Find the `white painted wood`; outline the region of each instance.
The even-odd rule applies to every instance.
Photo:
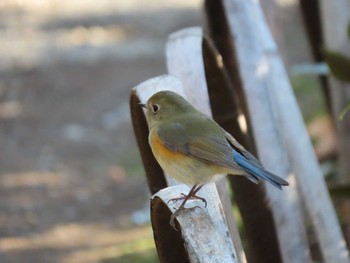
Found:
[[[167,65],[169,74],[173,75],[179,78],[183,84],[186,96],[190,103],[199,110],[211,116],[211,111],[207,85],[206,81],[204,64],[202,52],[203,30],[199,27],[190,27],[175,32],[170,35],[167,44],[166,51]],[[239,262],[243,263],[247,261],[244,253],[236,224],[233,215],[231,201],[227,191],[227,182],[226,177],[216,182],[216,185],[224,210],[227,222],[234,245],[239,255]]]
[[[214,183],[204,186],[197,194],[206,199],[208,204],[207,209],[201,201],[191,200],[187,203],[186,207],[199,206],[203,209],[196,209],[180,214],[177,218],[180,224],[185,240],[185,245],[190,257],[191,262],[238,262],[237,255],[234,247],[232,241],[218,193]],[[186,98],[185,92],[181,83],[176,77],[168,75],[164,75],[147,80],[135,87],[136,92],[142,103],[144,103],[155,93],[162,90],[170,90],[178,93]],[[179,197],[181,193],[187,194],[191,190],[187,186],[177,183],[172,177],[167,176],[169,187],[155,194],[152,198],[158,196],[166,203],[172,198]],[[167,205],[171,211],[175,213],[182,201],[177,202],[171,202]]]
[[[219,197],[215,187],[209,187],[209,190],[204,187],[198,193],[199,196],[205,197],[208,202],[207,208],[204,208],[203,202],[198,200],[189,200],[185,207],[193,207],[198,206],[198,208],[186,212],[177,217],[182,229],[182,234],[185,240],[188,252],[190,256],[191,262],[197,262],[201,263],[206,262],[215,262],[219,263],[226,262],[237,262],[237,256],[233,247],[221,206]],[[179,193],[188,193],[190,188],[182,184],[163,189],[154,195],[153,197],[158,196],[166,203],[171,199],[179,196]],[[170,201],[169,207],[173,213],[175,212],[181,202],[177,202],[174,206]]]
[[[201,28],[197,27],[193,27],[180,30],[173,33],[169,36],[166,48],[167,67],[170,75],[173,75],[179,78],[183,84],[185,93],[189,101],[194,107],[208,115],[211,115],[210,105],[205,76],[204,65],[202,54],[202,41],[203,33]]]
[[[272,109],[274,102],[270,99],[268,90],[269,85],[266,81],[266,76],[269,71],[269,67],[267,56],[277,52],[275,44],[270,38],[268,42],[260,40],[261,34],[266,34],[268,29],[261,26],[262,14],[258,7],[258,2],[250,1],[224,1],[227,13],[230,14],[229,21],[232,32],[234,44],[237,51],[238,63],[242,77],[242,81],[246,96],[256,144],[258,149],[259,158],[262,162],[266,169],[290,181],[290,187],[285,187],[283,192],[278,191],[269,185],[266,184],[267,195],[272,208],[273,216],[276,223],[278,237],[280,245],[282,256],[284,262],[309,262],[311,261],[304,228],[300,211],[297,201],[297,190],[294,180],[294,176],[291,172],[287,152],[283,144],[283,140],[277,129],[277,124]]]
[[[147,80],[141,83],[134,88],[139,98],[141,103],[146,103],[151,96],[160,91],[165,90],[169,90],[175,92],[184,97],[186,96],[181,81],[177,78],[173,76],[167,75],[160,75],[162,76],[155,77]],[[166,180],[169,186],[179,184],[176,180],[169,176],[166,176]],[[146,112],[146,109],[143,109],[144,113]]]
[[[234,44],[253,126],[254,134],[260,158],[265,167],[275,173],[288,179],[291,185],[283,193],[272,190],[270,186],[266,186],[274,217],[277,224],[278,235],[284,262],[310,262],[310,258],[297,200],[298,196],[295,181],[297,182],[317,235],[325,262],[349,262],[348,254],[332,204],[318,164],[299,109],[275,44],[272,38],[263,15],[258,0],[223,0],[231,32],[231,38]]]
[[[166,90],[170,90],[179,94],[180,95],[185,97],[186,95],[184,91],[183,86],[180,80],[177,78],[173,76],[169,75],[160,75],[162,76],[155,77],[147,80],[141,83],[138,86],[134,87],[141,102],[142,103],[146,103],[151,96],[160,91]]]

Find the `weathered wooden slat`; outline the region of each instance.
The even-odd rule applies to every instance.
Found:
[[[130,109],[132,120],[133,128],[141,155],[146,174],[147,181],[151,192],[153,194],[166,187],[167,185],[164,174],[161,168],[153,156],[148,142],[148,128],[144,114],[141,107],[137,104],[140,102],[135,90],[132,90],[130,98]]]
[[[168,233],[173,234],[173,229],[169,224],[171,212],[175,212],[181,202],[167,202],[172,198],[177,197],[182,193],[188,194],[189,188],[186,186],[177,184],[177,182],[167,176],[168,184],[173,185],[157,193],[152,197],[151,204],[151,219],[158,251],[161,262],[238,262],[236,252],[228,229],[218,193],[214,184],[210,184],[204,187],[198,194],[208,200],[208,206],[206,209],[202,203],[195,200],[189,200],[187,207],[196,206],[202,207],[180,214],[177,218],[179,225],[177,226],[185,240],[187,259],[180,250],[176,255],[181,255],[183,258],[168,256],[174,254],[170,248],[171,241],[164,236]],[[186,97],[181,82],[175,77],[169,75],[165,75],[143,82],[133,90],[141,102],[146,102],[151,95],[161,90],[172,90]],[[162,238],[164,242],[157,242],[157,238]]]
[[[247,95],[248,105],[254,128],[254,132],[259,154],[264,165],[268,169],[282,176],[286,176],[291,184],[286,190],[286,195],[267,188],[268,193],[271,204],[274,208],[274,216],[276,221],[284,262],[310,262],[309,253],[304,235],[303,227],[298,210],[294,207],[297,197],[295,177],[290,171],[295,171],[297,183],[318,237],[325,262],[349,262],[348,253],[337,221],[335,212],[331,202],[318,164],[299,109],[277,50],[265,21],[258,1],[250,0],[223,0],[231,32],[231,38],[236,52],[244,87]]]
[[[225,217],[222,211],[219,195],[214,186],[208,185],[198,192],[199,196],[204,197],[208,202],[207,208],[204,208],[202,201],[196,200],[190,200],[187,204],[188,207],[194,207],[198,206],[198,208],[186,212],[177,217],[187,248],[191,262],[199,262],[197,263],[208,262],[218,263],[225,262],[238,262],[237,256],[234,250],[229,232],[226,223]],[[187,193],[190,189],[184,185],[178,185],[164,189],[157,193],[153,198],[160,198],[163,202],[167,203],[171,198],[178,197],[180,193]],[[174,213],[178,207],[176,203],[173,207],[170,201],[169,206],[172,212]]]
[[[307,241],[300,211],[298,207],[297,198],[297,189],[294,180],[294,176],[291,172],[288,158],[288,154],[284,146],[282,137],[278,132],[278,124],[271,109],[274,103],[269,96],[269,85],[266,80],[269,70],[268,57],[272,55],[277,55],[276,47],[271,38],[269,41],[260,39],[262,34],[268,34],[268,29],[258,2],[249,0],[247,1],[233,0],[235,1],[223,1],[225,11],[231,31],[231,40],[236,51],[237,61],[240,71],[243,86],[247,99],[255,139],[260,159],[267,169],[289,180],[291,185],[282,192],[274,190],[270,185],[266,185],[266,190],[269,202],[271,205],[276,226],[283,262],[311,262]]]
[[[205,71],[203,55],[203,45],[204,37],[202,28],[196,27],[188,28],[172,33],[169,37],[166,50],[168,71],[168,73],[177,77],[183,82],[185,92],[190,102],[199,110],[211,116],[211,112],[207,85]],[[231,201],[227,191],[227,181],[223,179],[215,183],[224,209],[225,215],[236,250],[239,251],[240,262],[245,262],[246,260],[238,232],[234,217],[233,217]]]
[[[230,66],[229,69],[234,70],[234,75],[237,85],[242,85],[244,90],[248,104],[248,110],[257,147],[260,158],[267,169],[281,176],[287,177],[290,171],[287,153],[283,148],[281,139],[278,135],[274,124],[274,120],[269,111],[270,103],[267,99],[265,90],[266,86],[255,74],[256,64],[256,59],[261,59],[260,46],[260,42],[255,35],[257,30],[260,30],[261,24],[261,20],[257,21],[262,14],[256,11],[255,2],[249,1],[215,1],[207,0],[213,5],[222,5],[217,8],[218,12],[223,12],[216,16],[226,19],[228,30],[221,33],[224,34],[229,34],[229,40],[222,40],[224,37],[220,38],[222,45],[232,45],[233,49],[232,51],[228,48],[220,48],[229,52],[226,52],[236,61],[227,63]],[[297,201],[297,190],[295,184],[285,188],[284,192],[279,192],[266,185],[267,199],[271,206],[276,227],[282,255],[283,262],[310,262],[309,250]],[[253,262],[261,262],[260,260],[266,260],[263,262],[268,262],[268,256],[263,251],[257,250],[259,254],[264,257],[261,259],[253,256]],[[256,240],[256,236],[252,235],[253,241]],[[251,249],[257,249],[256,246]]]
[[[131,93],[130,102],[130,107],[133,126],[139,148],[145,169],[148,184],[152,194],[154,194],[168,185],[168,184],[163,171],[155,159],[150,148],[148,141],[148,128],[143,110],[138,104],[142,101],[145,101],[154,93],[161,90],[161,86],[157,84],[168,86],[166,85],[172,86],[175,91],[179,93],[182,93],[181,83],[173,79],[169,80],[165,75],[164,77],[160,77],[156,80],[149,80],[147,83],[147,88],[141,92],[137,92],[137,88],[134,88]],[[154,238],[160,262],[172,263],[183,262],[190,262],[189,257],[184,245],[184,240],[180,232],[176,231],[170,227],[169,223],[171,212],[163,202],[151,202],[151,215],[156,213],[157,217],[153,217],[152,226],[154,230]],[[142,89],[142,85],[140,84],[140,88]]]
[[[246,105],[246,99],[239,74],[239,71],[231,41],[229,30],[222,4],[218,1],[205,0],[205,7],[210,35],[221,55],[222,60],[217,58],[221,56],[210,50],[210,41],[203,42],[203,48],[205,55],[205,62],[207,83],[210,96],[211,106],[214,118],[224,129],[230,133],[248,150],[256,155],[256,150],[252,133],[251,124]],[[248,262],[268,262],[281,263],[282,260],[275,225],[272,214],[271,207],[268,203],[265,189],[263,184],[255,185],[243,178],[238,176],[230,176],[229,178],[234,193],[234,197],[241,214],[244,223],[245,243],[246,243],[245,250]],[[240,125],[241,116],[245,117],[245,127]],[[260,240],[264,240],[263,244]]]

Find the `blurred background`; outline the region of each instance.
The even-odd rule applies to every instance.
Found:
[[[148,217],[150,196],[132,129],[129,111],[129,95],[132,88],[146,79],[166,73],[165,44],[169,33],[188,26],[206,26],[201,0],[154,0],[150,1],[78,0],[0,0],[0,224],[0,262],[75,262],[158,262]],[[306,120],[312,133],[322,133],[315,139],[318,143],[326,141],[326,146],[316,149],[323,154],[335,151],[334,134],[325,113],[325,108],[317,78],[313,76],[301,76],[293,74],[292,68],[297,64],[311,61],[298,7],[294,0],[279,0],[278,5],[278,19],[283,30],[276,29],[286,65]]]

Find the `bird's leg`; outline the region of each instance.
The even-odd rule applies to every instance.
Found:
[[[205,208],[207,205],[207,203],[205,199],[201,197],[199,197],[195,194],[204,186],[202,185],[194,185],[191,189],[187,196],[183,194],[182,193],[182,197],[170,199],[168,202],[173,201],[184,200],[174,214],[171,215],[170,225],[176,230],[177,230],[175,226],[174,219],[175,221],[176,216],[180,215],[182,212],[190,210],[195,208],[199,206],[197,206],[190,208],[185,208],[185,206],[186,202],[190,199],[198,199],[204,202],[205,204]]]
[[[185,205],[186,201],[190,199],[196,199],[201,201],[204,202],[205,206],[206,207],[207,207],[207,203],[205,199],[205,198],[196,195],[196,193],[204,186],[202,185],[199,186],[197,185],[192,186],[195,187],[197,187],[193,193],[190,192],[193,190],[193,187],[190,191],[186,196],[184,193],[181,193],[181,197],[171,198],[173,199],[168,200],[167,204],[169,204],[171,202],[176,202],[182,200],[184,200],[185,201],[181,204]],[[185,202],[186,197],[187,199]]]

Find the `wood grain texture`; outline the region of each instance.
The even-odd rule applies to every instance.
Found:
[[[197,27],[193,27],[177,31],[170,35],[166,48],[167,64],[169,74],[173,75],[179,78],[183,84],[186,95],[189,101],[194,107],[210,116],[211,116],[210,102],[207,85],[203,54],[203,46],[204,36],[202,28]],[[233,241],[235,248],[239,252],[239,262],[246,262],[245,254],[243,250],[241,242],[233,214],[231,201],[227,191],[227,181],[223,179],[215,183],[222,203],[225,215]]]
[[[265,167],[275,173],[287,178],[291,184],[284,193],[273,191],[266,185],[271,205],[274,209],[274,217],[278,227],[279,238],[284,262],[310,262],[310,258],[302,222],[298,208],[297,183],[315,229],[325,262],[349,262],[348,254],[331,201],[300,112],[275,44],[270,33],[258,2],[251,0],[223,0],[231,31],[231,36],[236,52],[240,67],[241,74],[248,101],[248,105],[254,127],[254,133],[260,158]]]
[[[150,148],[148,140],[148,129],[144,112],[142,107],[140,107],[139,103],[145,102],[156,92],[162,90],[163,85],[168,86],[175,91],[179,93],[183,92],[181,83],[178,79],[167,76],[160,76],[160,77],[146,81],[137,86],[132,90],[130,100],[130,107],[133,126],[134,130],[146,173],[147,181],[152,194],[156,193],[160,190],[167,187],[169,179],[167,181],[163,171],[155,159]],[[151,209],[152,225],[154,232],[154,238],[160,262],[172,263],[183,262],[190,262],[189,257],[184,245],[184,240],[180,232],[174,230],[169,224],[171,212],[163,201],[157,202],[157,199],[153,199],[151,203]]]
[[[181,228],[182,234],[185,240],[186,248],[189,254],[190,262],[196,262],[200,263],[205,262],[215,262],[219,263],[224,262],[238,262],[237,256],[232,244],[231,238],[226,223],[219,196],[213,184],[205,187],[197,193],[198,195],[208,200],[208,206],[205,208],[202,201],[198,200],[191,200],[187,203],[186,207],[195,207],[195,209],[187,211],[176,218],[177,219]],[[162,190],[156,194],[153,198],[159,197],[166,204],[170,199],[178,197],[180,193],[188,193],[189,187],[182,185],[176,185]],[[181,202],[174,203],[170,201],[169,207],[173,213],[175,212]]]
[[[298,195],[294,175],[291,170],[288,153],[284,146],[283,139],[277,127],[279,125],[275,117],[274,101],[270,97],[269,89],[273,87],[268,82],[270,72],[269,57],[278,55],[276,46],[271,37],[266,37],[269,33],[268,29],[258,2],[254,1],[243,1],[236,0],[232,1],[223,1],[231,33],[232,42],[235,49],[243,86],[246,96],[255,140],[259,157],[265,168],[289,181],[291,185],[285,188],[283,192],[277,191],[266,184],[266,190],[269,202],[271,206],[279,240],[283,262],[311,262],[310,254],[306,238],[305,232],[298,201]]]
[[[231,41],[230,33],[222,2],[215,0],[205,0],[205,7],[210,35],[221,55],[222,60],[218,60],[218,55],[213,46],[209,40],[203,42],[207,82],[214,119],[228,132],[232,134],[248,151],[256,155],[256,150],[252,133],[251,123],[246,104],[246,98],[239,73],[239,69],[236,57]],[[234,199],[240,211],[244,223],[245,243],[246,241],[245,252],[247,257],[247,261],[251,263],[281,263],[282,261],[275,223],[272,214],[272,209],[267,200],[266,192],[264,188],[264,184],[255,185],[248,181],[244,178],[235,176],[228,177],[234,192]],[[242,125],[241,119],[243,115],[246,125]],[[263,244],[260,240],[264,240]]]
[[[178,229],[181,229],[181,235],[184,239],[184,250],[179,249],[176,254],[182,257],[169,257],[169,254],[174,254],[170,241],[165,234],[169,234],[176,237],[174,232],[169,223],[171,214],[177,210],[182,201],[172,202],[167,203],[171,198],[178,197],[183,193],[186,194],[190,191],[187,186],[178,184],[175,180],[167,176],[168,185],[171,186],[160,191],[153,196],[151,202],[151,219],[155,237],[158,252],[161,262],[193,262],[239,262],[237,256],[226,221],[219,195],[214,183],[206,185],[203,189],[199,191],[198,195],[208,200],[208,208],[204,207],[202,202],[194,201],[188,202],[187,207],[199,206],[200,207],[181,214],[177,217],[178,225]],[[168,75],[164,75],[146,81],[137,86],[134,91],[141,102],[145,102],[155,93],[162,90],[170,90],[186,97],[183,87],[178,78]],[[189,258],[184,257],[183,250]]]

